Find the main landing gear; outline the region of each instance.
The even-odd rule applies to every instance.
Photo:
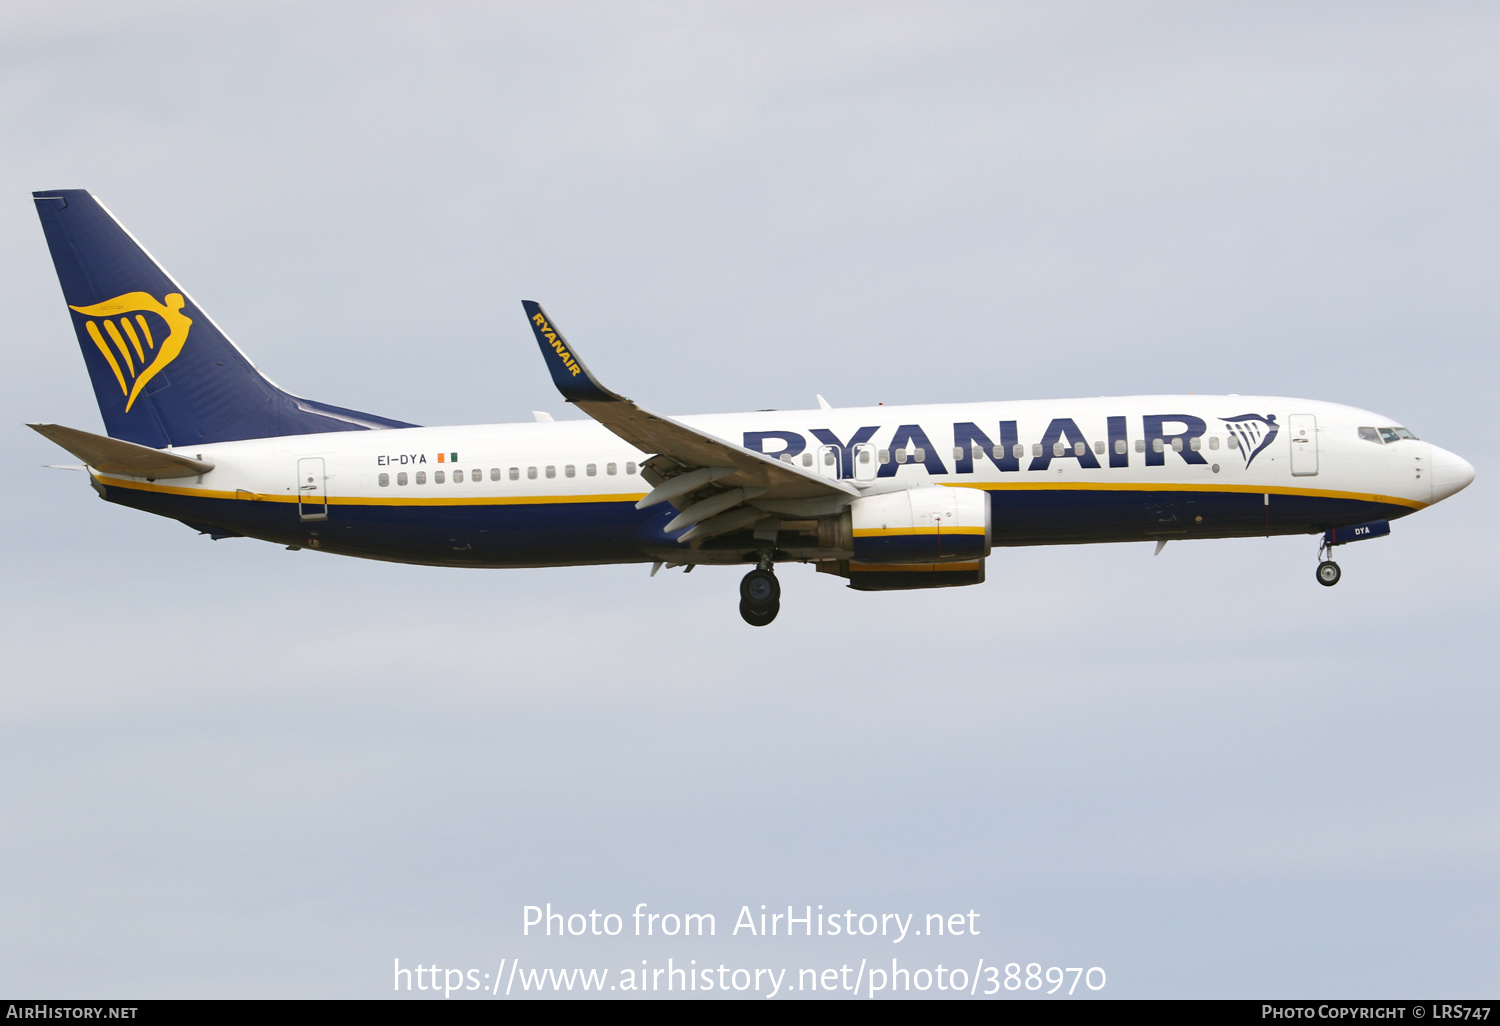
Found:
[[[740,613],[743,619],[752,626],[764,626],[770,624],[779,613],[780,585],[770,565],[763,564],[744,576],[740,585],[741,600]]]
[[[1319,557],[1320,561],[1317,567],[1316,576],[1318,583],[1326,587],[1331,587],[1337,584],[1341,578],[1341,570],[1338,564],[1331,559],[1333,545],[1326,538],[1319,548]]]

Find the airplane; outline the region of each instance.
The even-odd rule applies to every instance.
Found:
[[[298,397],[272,384],[89,191],[51,190],[32,194],[107,432],[105,436],[52,423],[28,425],[80,459],[94,489],[104,500],[177,520],[215,540],[243,536],[304,550],[415,564],[492,568],[651,562],[652,569],[741,564],[740,613],[754,627],[772,623],[780,608],[777,564],[801,561],[867,592],[980,585],[992,547],[1087,543],[1177,540],[1308,534],[1319,536],[1316,581],[1330,587],[1342,578],[1334,547],[1390,534],[1390,522],[1444,500],[1473,482],[1474,467],[1383,415],[1329,402],[1267,396],[1163,395],[835,409],[820,396],[818,409],[672,417],[652,412],[601,383],[537,302],[523,301],[523,310],[558,392],[590,419],[429,428]]]

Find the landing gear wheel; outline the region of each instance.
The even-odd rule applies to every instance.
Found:
[[[1337,563],[1330,560],[1324,560],[1317,566],[1316,576],[1319,583],[1326,587],[1331,587],[1337,584],[1341,577],[1341,570]]]
[[[773,571],[762,569],[756,569],[749,572],[741,581],[740,592],[743,604],[754,609],[761,609],[778,606],[781,591],[779,583]]]
[[[759,627],[769,625],[776,617],[779,612],[779,603],[774,603],[767,607],[756,607],[742,601],[739,608],[741,617],[750,625]]]

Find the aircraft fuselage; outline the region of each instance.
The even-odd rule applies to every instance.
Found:
[[[1390,418],[1332,403],[1272,397],[1167,395],[916,406],[887,406],[676,417],[701,431],[868,489],[936,485],[984,489],[990,496],[992,543],[998,546],[1164,540],[1319,533],[1333,527],[1402,517],[1443,498],[1455,481],[1440,474],[1460,460],[1422,440],[1361,438],[1359,428],[1390,429]],[[95,473],[96,485],[108,500],[174,518],[215,534],[234,534],[354,556],[433,565],[488,567],[550,566],[649,561],[740,562],[744,544],[733,539],[690,551],[660,529],[677,512],[669,507],[634,509],[650,486],[639,476],[644,454],[590,420],[303,434],[209,444],[180,450],[215,466],[197,478],[158,481]],[[783,558],[820,558],[817,544],[800,545],[793,519]]]

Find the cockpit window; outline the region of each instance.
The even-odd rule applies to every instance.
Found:
[[[1394,426],[1372,427],[1362,426],[1357,429],[1359,437],[1363,440],[1384,444],[1392,444],[1400,440],[1417,440],[1417,436],[1404,427]]]

